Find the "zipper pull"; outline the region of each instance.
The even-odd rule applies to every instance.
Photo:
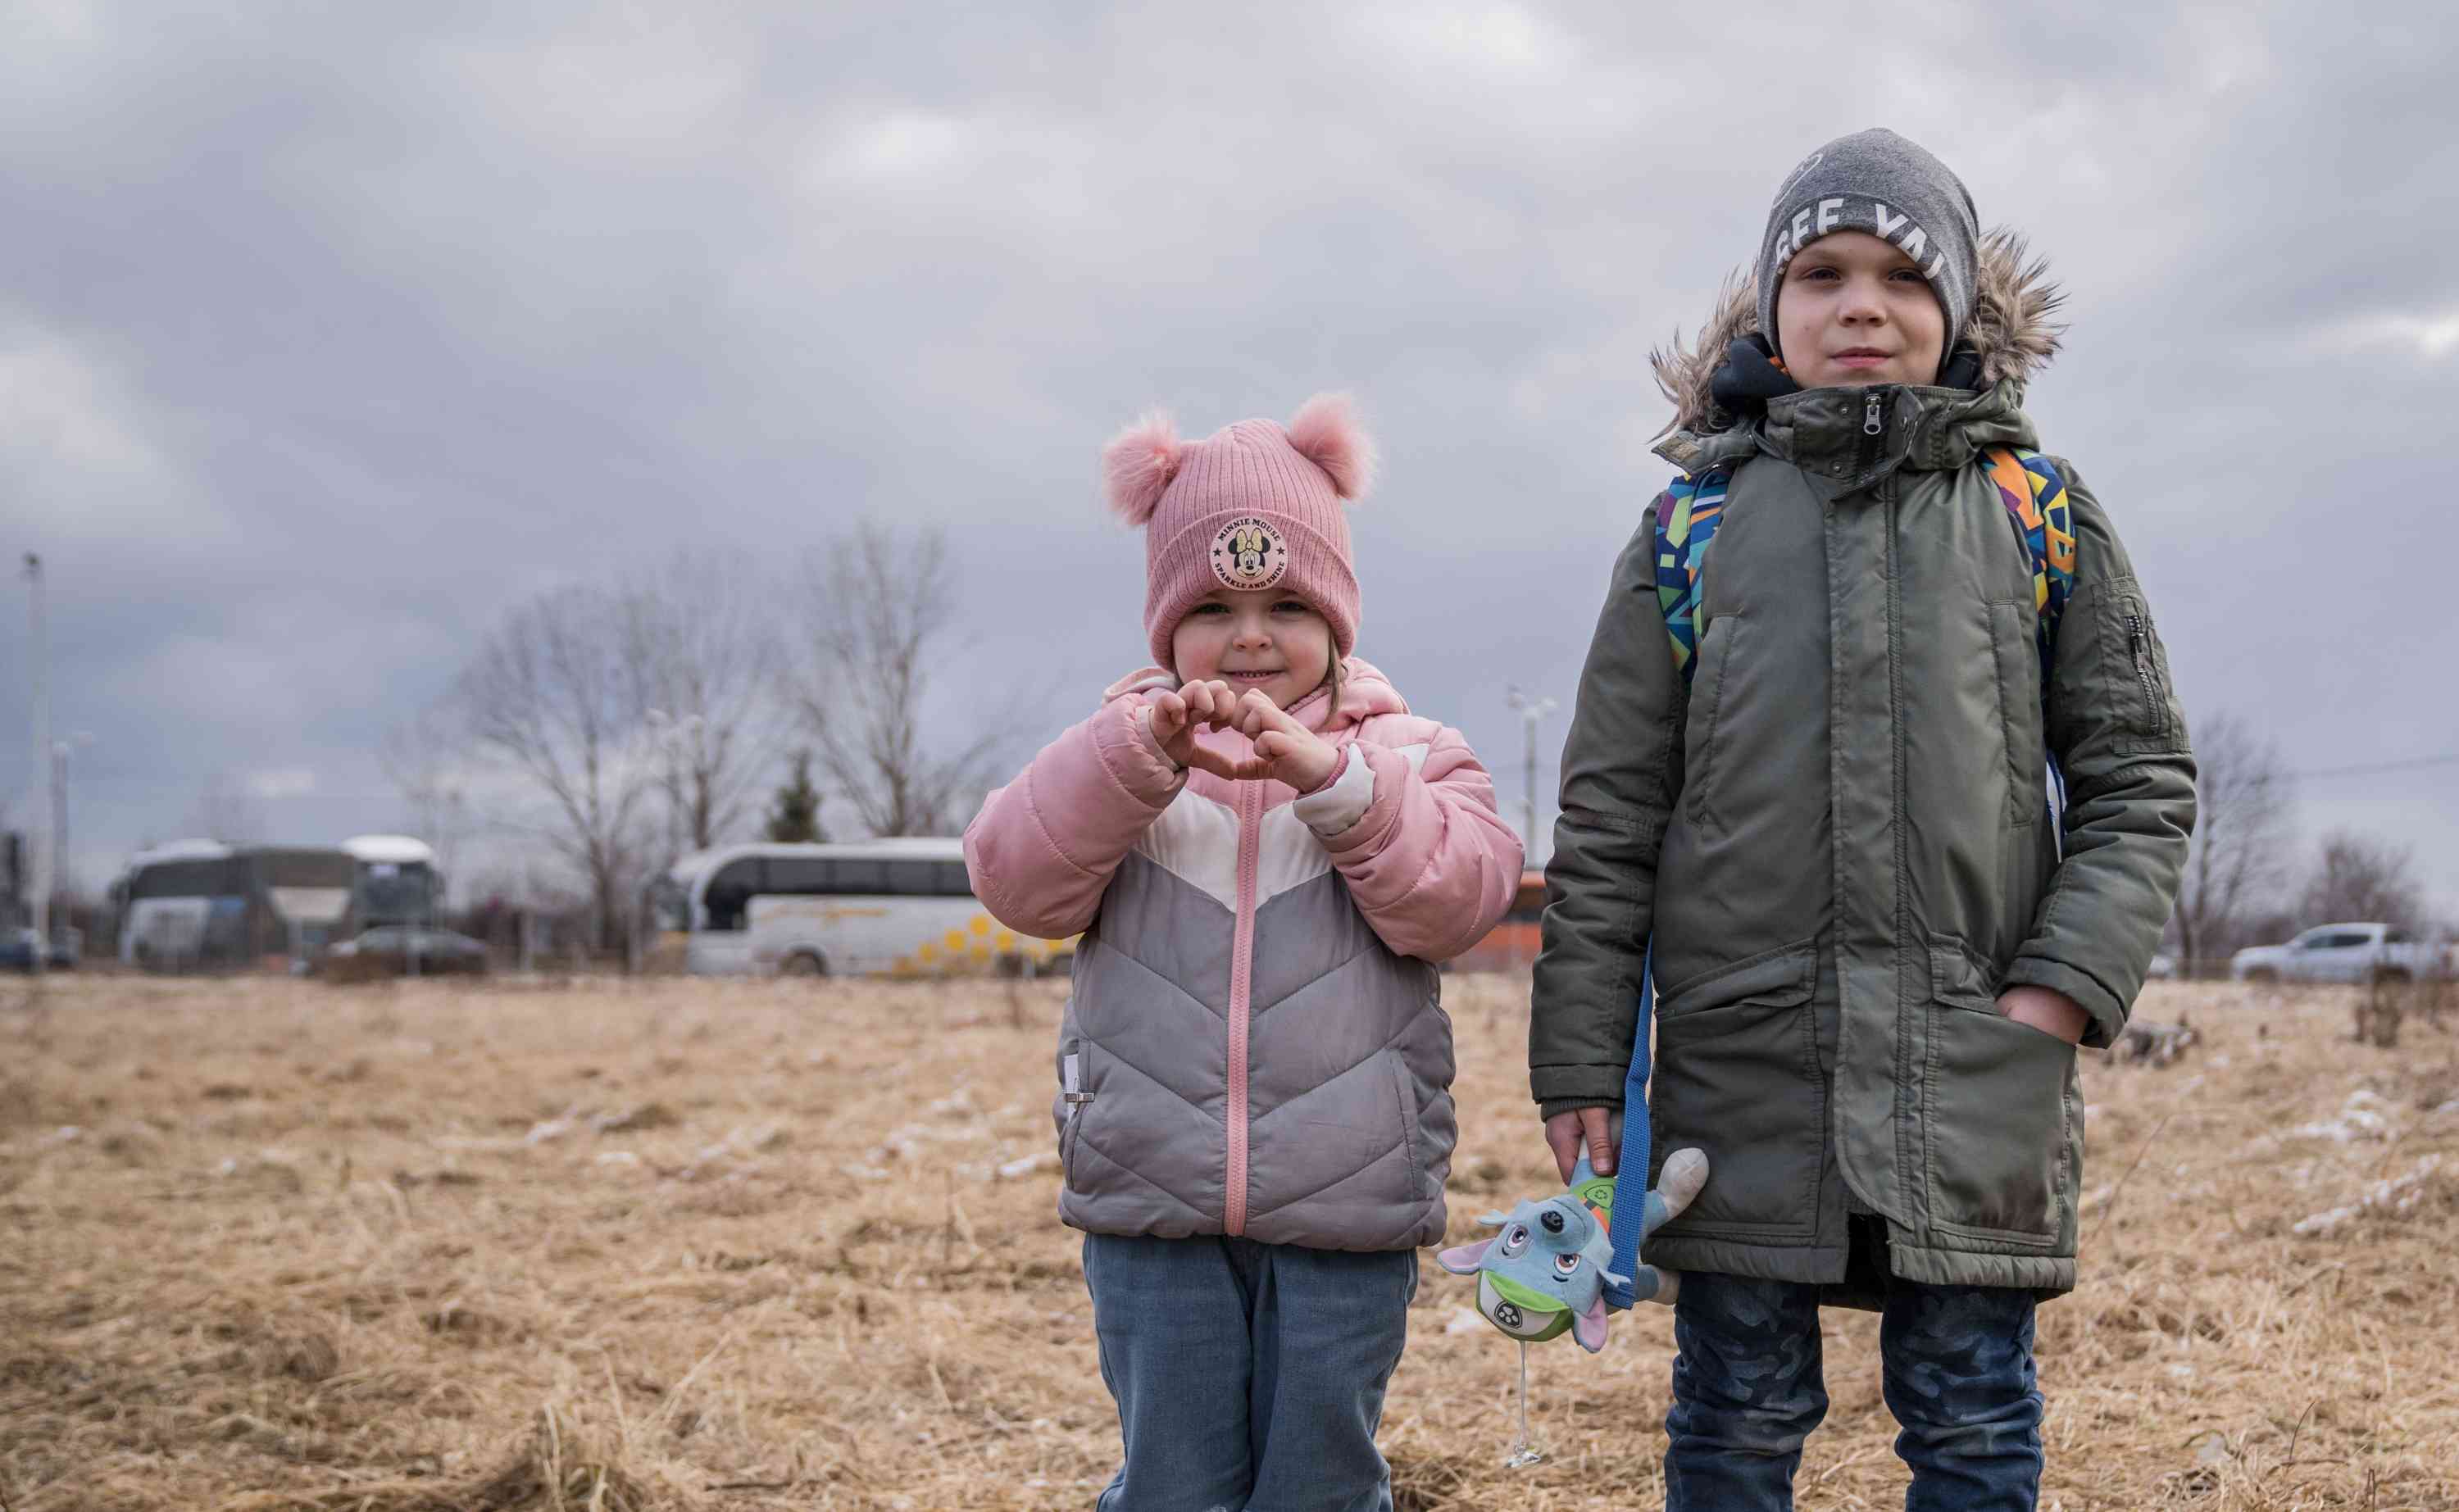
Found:
[[[1880,394],[1875,388],[1866,392],[1864,416],[1862,430],[1864,434],[1875,436],[1881,433],[1881,406]]]

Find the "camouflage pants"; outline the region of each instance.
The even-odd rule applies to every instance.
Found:
[[[1685,1274],[1675,1312],[1677,1347],[1665,1464],[1668,1512],[1764,1512],[1793,1506],[1792,1485],[1804,1441],[1829,1404],[1822,1378],[1818,1286],[1695,1272]],[[1927,1285],[1887,1277],[1881,1335],[1884,1399],[1901,1427],[1895,1449],[1913,1473],[1906,1512],[2033,1512],[2043,1460],[2039,1429],[2043,1407],[2032,1357],[2034,1300],[2027,1291]]]

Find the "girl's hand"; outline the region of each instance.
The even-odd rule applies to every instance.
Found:
[[[1182,769],[1199,765],[1219,772],[1223,765],[1217,758],[1208,762],[1194,737],[1199,726],[1232,727],[1235,723],[1237,697],[1225,682],[1193,682],[1177,690],[1158,693],[1149,702],[1151,734],[1166,755]]]
[[[1259,691],[1249,691],[1240,698],[1235,711],[1235,726],[1254,743],[1254,757],[1240,765],[1240,775],[1278,780],[1304,794],[1323,787],[1339,767],[1341,757],[1335,747],[1311,731]]]
[[[2070,998],[2052,989],[2031,985],[2020,985],[2007,989],[1996,1001],[2001,1015],[2076,1045],[2090,1022],[2088,1012]]]

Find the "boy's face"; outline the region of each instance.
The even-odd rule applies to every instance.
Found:
[[[1838,231],[1810,243],[1794,256],[1784,273],[1776,306],[1778,344],[1787,372],[1804,388],[1934,383],[1943,362],[1944,312],[1916,264],[1893,244],[1862,231]]]
[[[1173,656],[1181,682],[1220,680],[1240,690],[1260,688],[1276,706],[1286,709],[1322,684],[1331,667],[1332,637],[1328,621],[1305,600],[1284,592],[1214,589],[1181,620],[1172,636]]]

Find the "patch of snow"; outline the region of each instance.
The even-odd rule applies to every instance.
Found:
[[[2392,1135],[2391,1125],[2384,1111],[2385,1103],[2377,1094],[2361,1087],[2348,1096],[2337,1117],[2297,1126],[2289,1131],[2291,1137],[2326,1139],[2339,1143],[2386,1140]]]
[[[2441,1154],[2427,1154],[2405,1175],[2375,1182],[2357,1202],[2314,1214],[2293,1225],[2291,1232],[2301,1235],[2326,1233],[2367,1212],[2405,1213],[2414,1208],[2424,1196],[2426,1183],[2443,1164]]]

